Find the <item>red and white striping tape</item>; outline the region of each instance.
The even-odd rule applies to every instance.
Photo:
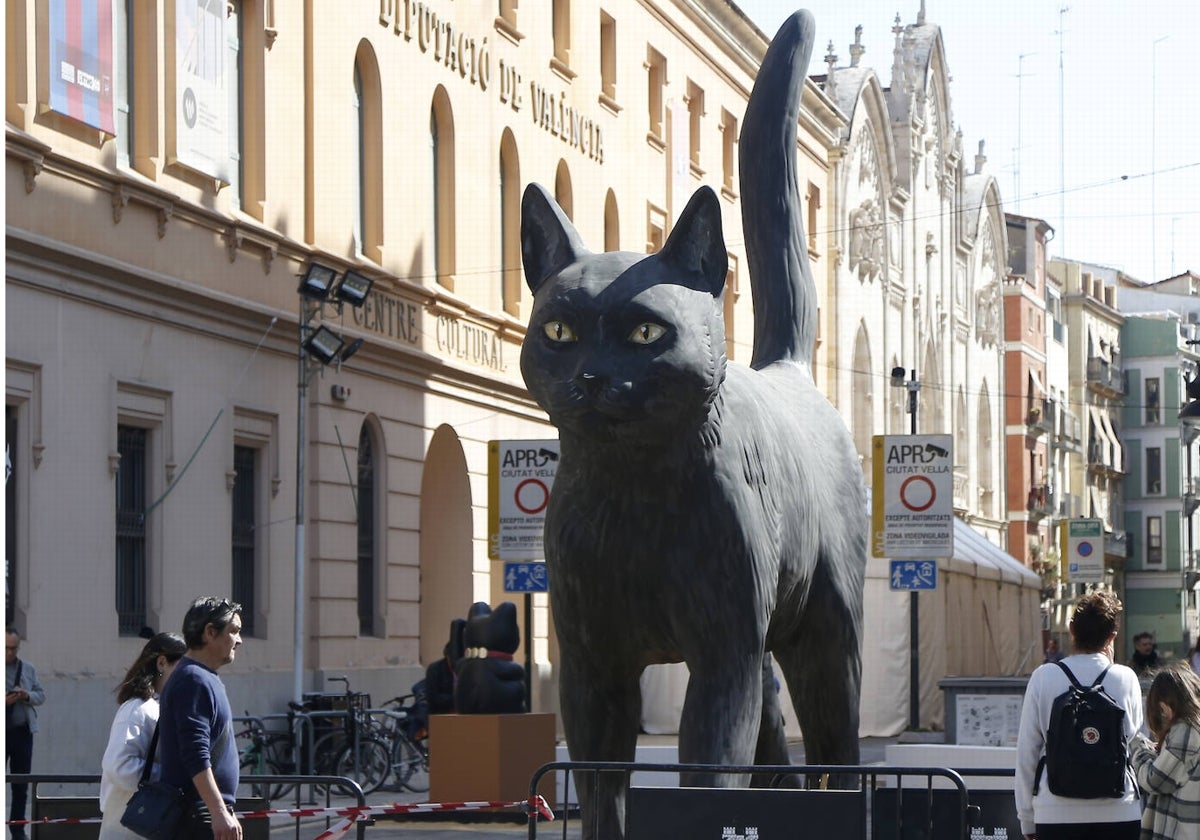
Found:
[[[313,840],[338,840],[344,836],[358,819],[389,814],[423,813],[477,810],[487,808],[520,808],[536,810],[541,817],[549,821],[554,820],[554,815],[544,797],[540,795],[533,799],[521,801],[484,801],[441,803],[394,804],[357,807],[277,809],[238,812],[237,816],[241,819],[269,818],[273,816],[300,817],[340,816],[345,819],[319,835]],[[8,825],[34,825],[99,823],[101,818],[69,818],[11,821]]]

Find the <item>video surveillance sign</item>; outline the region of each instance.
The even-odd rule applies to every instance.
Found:
[[[948,435],[890,435],[873,437],[872,544],[872,555],[876,557],[899,558],[928,558],[951,557],[953,550],[953,473],[952,438]]]
[[[559,440],[494,440],[489,442],[488,508],[489,558],[495,560],[544,560],[544,522],[559,459]]]

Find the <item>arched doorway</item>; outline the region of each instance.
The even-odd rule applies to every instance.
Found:
[[[463,617],[473,600],[472,573],[472,505],[466,458],[456,432],[447,424],[436,429],[426,454],[421,486],[419,526],[420,575],[419,648],[422,665],[426,665],[441,657],[448,636],[450,623],[454,618]]]

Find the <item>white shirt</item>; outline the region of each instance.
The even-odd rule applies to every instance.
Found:
[[[1031,675],[1024,698],[1018,736],[1015,796],[1022,834],[1034,834],[1036,824],[1078,824],[1139,821],[1141,816],[1141,806],[1135,782],[1130,774],[1126,773],[1125,794],[1122,798],[1080,799],[1060,797],[1051,793],[1043,770],[1037,795],[1032,794],[1038,763],[1045,753],[1045,740],[1054,699],[1069,689],[1070,681],[1056,663],[1040,665]],[[1142,730],[1144,717],[1140,684],[1133,669],[1113,663],[1103,682],[1105,693],[1126,711],[1124,726],[1126,742],[1136,732]],[[1062,660],[1081,685],[1089,686],[1110,663],[1106,656],[1097,653],[1072,655]]]
[[[148,700],[133,698],[120,705],[112,724],[108,744],[103,757],[99,801],[103,817],[100,834],[101,840],[116,840],[120,838],[138,838],[120,824],[120,819],[129,800],[138,786],[159,716],[159,704],[156,696]],[[160,773],[156,761],[151,770],[151,779],[157,779]]]

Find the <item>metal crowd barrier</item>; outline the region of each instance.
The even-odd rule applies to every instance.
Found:
[[[806,827],[806,836],[892,840],[963,840],[970,837],[972,818],[979,819],[979,806],[973,805],[961,773],[947,768],[868,765],[746,765],[740,766],[598,762],[553,762],[537,769],[530,783],[530,798],[536,797],[546,775],[563,773],[555,806],[556,821],[547,825],[566,840],[573,814],[582,819],[577,800],[572,801],[572,775],[578,785],[588,785],[594,796],[598,791],[602,774],[621,774],[626,795],[625,840],[645,840],[667,836],[741,839],[793,835],[798,824]],[[641,787],[632,774],[682,773],[749,774],[767,787],[741,788]],[[859,778],[856,790],[794,789],[773,786],[786,777],[820,779],[826,774]],[[970,776],[1012,776],[1012,769],[962,771]],[[528,823],[528,838],[535,840],[540,820],[531,808]],[[597,814],[591,813],[591,831],[598,831]]]
[[[29,820],[97,819],[95,822],[30,823],[27,827],[30,840],[96,840],[99,835],[101,814],[98,793],[80,793],[81,790],[96,790],[100,782],[100,775],[56,774],[8,774],[5,781],[11,784],[29,784]],[[241,786],[285,784],[294,785],[295,795],[298,801],[301,784],[318,784],[324,787],[324,808],[333,808],[332,797],[336,794],[354,799],[357,807],[367,807],[366,799],[357,783],[345,777],[291,774],[287,775],[256,775],[241,779]],[[273,819],[277,825],[282,817],[246,819],[242,821],[244,840],[270,840]],[[293,807],[287,803],[273,803],[264,797],[239,796],[236,807],[238,812],[266,810],[274,806],[283,809]],[[305,840],[301,834],[302,827],[317,828],[322,822],[327,830],[340,818],[330,815],[314,817],[293,817],[295,840]],[[375,823],[370,817],[355,822],[355,838],[363,840],[367,828]],[[42,786],[57,788],[54,792],[43,791]]]

